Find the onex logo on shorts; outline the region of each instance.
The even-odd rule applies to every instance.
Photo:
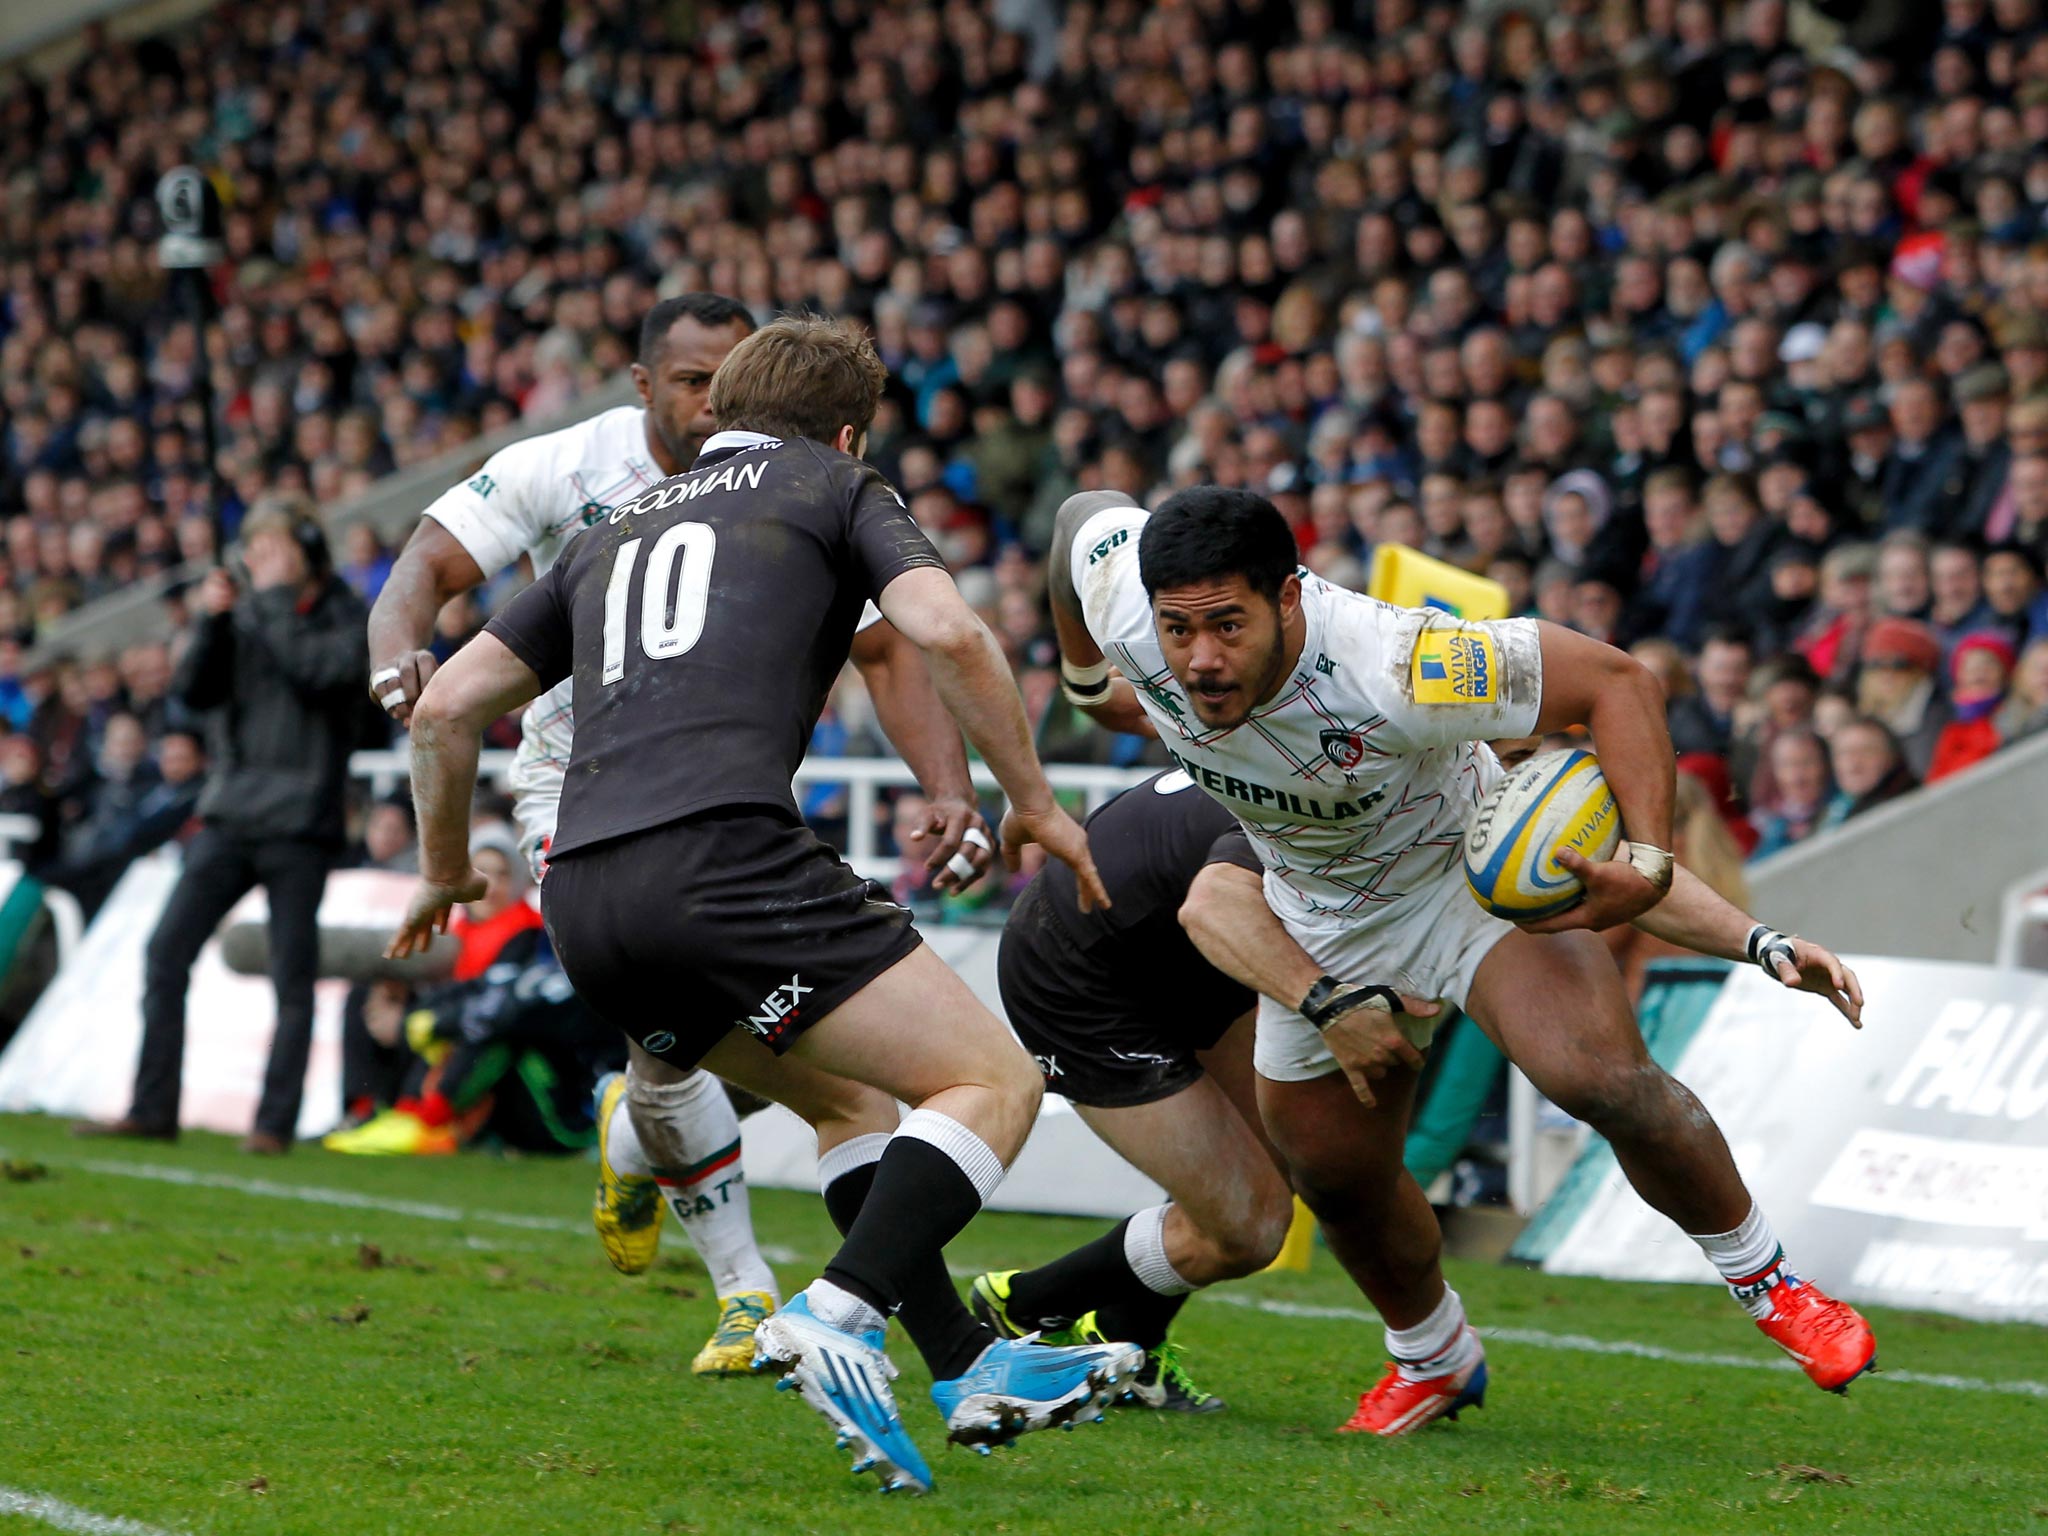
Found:
[[[737,1022],[739,1026],[762,1040],[772,1039],[783,1033],[787,1022],[801,1016],[796,1004],[802,996],[814,992],[816,987],[803,985],[798,974],[793,974],[789,981],[774,989],[764,998],[757,1012]]]
[[[1411,689],[1418,704],[1488,703],[1494,699],[1498,680],[1493,638],[1481,631],[1459,631],[1427,632],[1417,641],[1411,672]]]

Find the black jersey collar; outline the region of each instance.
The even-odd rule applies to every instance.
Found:
[[[742,452],[780,446],[781,439],[757,432],[735,429],[728,429],[717,432],[704,443],[692,467],[696,469],[720,462]]]

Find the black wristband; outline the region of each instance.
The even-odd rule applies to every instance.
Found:
[[[1304,996],[1297,1011],[1321,1031],[1352,1010],[1375,1000],[1384,1002],[1390,1014],[1401,1012],[1401,998],[1392,988],[1377,985],[1351,987],[1326,973],[1316,981]]]

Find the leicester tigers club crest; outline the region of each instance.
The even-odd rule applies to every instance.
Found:
[[[1348,771],[1356,768],[1365,756],[1365,745],[1359,733],[1338,729],[1322,731],[1320,739],[1324,753],[1339,769]]]

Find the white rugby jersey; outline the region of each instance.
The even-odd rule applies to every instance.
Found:
[[[568,427],[512,443],[491,456],[475,476],[439,496],[424,512],[452,535],[489,579],[528,554],[536,579],[551,567],[569,540],[641,491],[667,478],[648,449],[644,408],[623,405]],[[566,679],[532,702],[522,720],[521,744],[513,770],[514,786],[533,787],[526,775],[534,770],[557,775],[566,771],[573,742],[573,684]],[[863,629],[880,619],[879,610],[869,603],[858,625]]]
[[[1139,569],[1139,535],[1149,515],[1140,507],[1105,509],[1084,523],[1072,546],[1072,573],[1090,635],[1131,683],[1167,750],[1192,779],[1237,816],[1268,869],[1268,899],[1282,915],[1370,914],[1399,902],[1454,866],[1469,813],[1500,772],[1484,741],[1532,735],[1541,701],[1539,633],[1533,620],[1470,621],[1432,610],[1398,608],[1302,574],[1306,638],[1298,664],[1274,698],[1233,729],[1205,728],[1165,663]]]

